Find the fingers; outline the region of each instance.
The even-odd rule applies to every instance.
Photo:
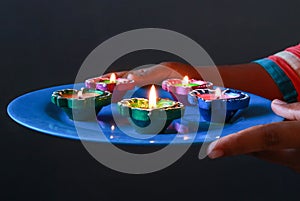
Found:
[[[159,64],[154,66],[142,69],[137,70],[129,71],[127,77],[129,79],[134,79],[137,84],[142,86],[150,84],[161,84],[163,80],[170,78],[170,77],[175,78],[180,76],[181,77],[180,75],[175,75],[174,73],[175,71],[163,65]]]
[[[154,65],[150,67],[128,71],[117,72],[115,73],[117,77],[121,77],[126,78],[132,80],[134,80],[136,84],[142,86],[152,84],[161,84],[162,81],[171,77],[174,78],[181,78],[181,75],[167,66],[162,64],[157,64],[159,65]],[[109,73],[102,76],[103,77],[110,77],[111,73]]]
[[[273,111],[278,115],[290,120],[300,120],[300,102],[293,103],[287,104],[287,103],[277,99],[275,99],[274,101],[273,99],[271,106]]]
[[[135,81],[137,85],[144,85],[151,84],[151,81],[153,78],[154,80],[156,75],[154,75],[155,73],[155,68],[153,67],[149,67],[149,68],[134,70],[128,72],[127,78]],[[155,84],[153,81],[152,84]]]
[[[229,156],[241,154],[245,154],[255,152],[271,150],[277,150],[289,148],[293,148],[300,147],[300,123],[297,121],[288,121],[284,122],[281,122],[252,127],[244,130],[237,133],[226,136],[218,140],[211,143],[208,148],[207,153],[210,158],[216,158],[224,156]]]

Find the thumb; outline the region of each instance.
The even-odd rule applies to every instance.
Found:
[[[285,118],[289,120],[300,120],[300,102],[291,103],[289,104],[280,100],[276,99],[274,100],[273,100],[271,105],[272,109],[276,114]]]
[[[145,70],[143,69],[138,70],[131,71],[127,74],[126,78],[130,80],[134,80],[137,85],[142,86],[149,84],[151,84],[150,80],[151,80],[152,77],[150,75],[150,77],[145,75]]]
[[[130,79],[135,80],[136,84],[142,86],[150,84],[161,84],[162,81],[168,78],[171,74],[173,70],[165,66],[159,64],[150,67],[136,70],[129,71],[127,75],[127,78]]]
[[[148,70],[144,69],[142,69],[138,70],[131,71],[127,74],[126,78],[130,80],[134,80],[136,85],[140,86],[144,86],[150,84],[156,84],[153,80],[153,75],[151,76],[147,76],[148,73],[146,71]]]

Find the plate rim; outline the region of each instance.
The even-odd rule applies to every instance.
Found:
[[[48,130],[43,128],[39,128],[32,125],[30,125],[25,122],[24,122],[17,118],[13,111],[13,106],[14,108],[17,103],[17,101],[19,101],[23,99],[23,98],[30,97],[32,94],[41,93],[44,91],[48,91],[50,90],[54,91],[58,89],[66,87],[67,88],[73,87],[72,88],[83,86],[82,85],[85,83],[78,83],[74,84],[71,84],[57,85],[36,90],[25,93],[15,98],[11,101],[9,103],[6,110],[8,115],[12,120],[21,125],[25,127],[40,133],[55,137],[63,138],[65,139],[81,141],[82,140],[86,141],[102,143],[107,143],[104,141],[85,139],[81,139],[77,134],[77,136],[62,134],[60,134],[51,130]],[[161,142],[149,143],[148,141],[139,139],[140,144],[135,141],[137,140],[130,141],[126,140],[126,142],[124,141],[118,141],[110,142],[114,144],[127,145],[138,145],[145,146],[149,145],[153,146],[158,145],[165,145],[169,144],[165,142]],[[260,96],[251,93],[245,92],[246,93],[251,97],[253,96],[258,97],[263,100],[271,102],[270,100]],[[276,117],[277,118],[276,122],[279,122],[284,120],[284,118],[279,116],[274,113],[274,118]],[[203,142],[193,140],[191,143],[193,144],[209,143],[211,140]],[[183,142],[178,142],[175,144],[183,144],[190,143],[190,142],[191,141],[181,141]],[[77,133],[76,127],[74,125],[74,132]],[[178,135],[174,133],[176,137]],[[170,134],[166,134],[164,135],[168,135]],[[50,98],[49,101],[50,103]]]

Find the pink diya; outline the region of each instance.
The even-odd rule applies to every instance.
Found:
[[[130,80],[125,78],[116,78],[116,77],[115,73],[112,73],[110,77],[111,78],[102,77],[98,77],[87,79],[85,82],[86,87],[100,90],[105,91],[113,92],[115,89],[118,90],[124,91],[133,89],[134,87],[134,80]]]
[[[102,77],[98,77],[87,79],[85,82],[85,86],[88,88],[92,89],[96,89],[104,91],[108,91],[112,93],[112,102],[116,102],[120,100],[126,92],[126,91],[131,90],[134,88],[134,80],[130,80],[125,78],[117,78],[115,74],[116,73],[112,73],[110,77],[111,78]]]
[[[211,82],[200,80],[193,79],[189,79],[188,76],[186,76],[182,79],[168,79],[163,81],[162,84],[162,88],[167,91],[171,93],[172,97],[177,101],[179,101],[185,104],[189,104],[187,98],[188,94],[193,90],[198,89],[205,89],[209,88],[213,86],[213,83]]]

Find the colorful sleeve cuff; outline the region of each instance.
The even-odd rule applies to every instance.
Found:
[[[296,102],[297,100],[298,94],[292,82],[288,76],[286,74],[275,62],[270,59],[266,58],[265,58],[263,59],[262,59],[254,61],[254,63],[256,63],[262,66],[268,73],[272,78],[280,90],[283,95],[285,101],[288,102]]]
[[[300,61],[299,57],[298,57],[294,54],[292,52],[286,51],[281,51],[283,52],[279,52],[274,55],[275,56],[279,57],[284,60],[288,64],[290,68],[296,72],[299,77],[300,77]]]
[[[297,93],[299,93],[300,91],[300,78],[298,74],[296,72],[289,64],[286,60],[278,56],[274,55],[273,55],[268,58],[270,59],[278,65],[282,70],[288,78],[289,78],[293,85]],[[299,100],[299,95],[297,98],[298,102]]]

